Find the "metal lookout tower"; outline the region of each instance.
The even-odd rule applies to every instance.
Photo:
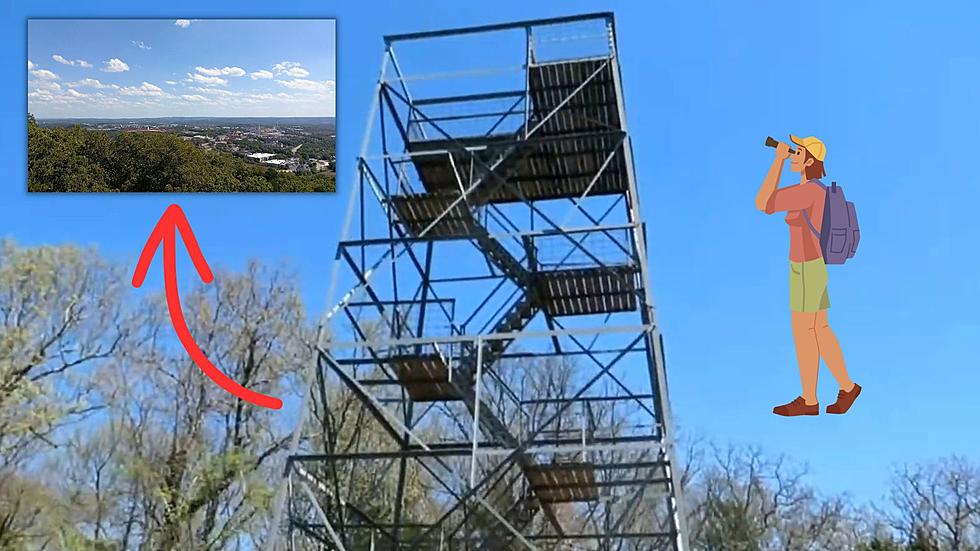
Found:
[[[277,515],[282,527],[277,549],[654,549],[687,550],[684,508],[674,454],[662,341],[656,321],[618,59],[613,14],[603,13],[385,37],[384,57],[334,269],[333,291],[349,289],[325,318],[316,350],[316,363],[286,469]]]

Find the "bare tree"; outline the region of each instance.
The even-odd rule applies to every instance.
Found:
[[[118,269],[99,259],[95,252],[71,246],[24,248],[4,239],[0,244],[0,545],[9,549],[15,541],[42,541],[50,538],[38,531],[39,520],[60,521],[61,516],[54,511],[52,491],[36,481],[42,479],[44,462],[37,459],[58,448],[68,427],[93,416],[106,407],[99,383],[92,377],[110,361],[133,330],[132,314],[120,301],[124,278]]]
[[[169,549],[195,542],[200,549],[220,549],[246,535],[271,497],[272,459],[282,450],[288,436],[279,412],[252,406],[215,387],[170,339],[160,339],[160,324],[148,321],[141,330],[151,344],[132,357],[131,370],[137,374],[124,397],[130,406],[123,422],[136,437],[126,448],[126,461],[139,475],[129,481],[135,491],[128,506],[141,520],[134,526],[127,526],[123,533],[138,534],[143,548]],[[212,362],[240,384],[264,393],[279,395],[288,387],[285,383],[306,359],[304,313],[294,283],[279,270],[268,270],[253,262],[244,274],[220,273],[212,286],[197,288],[185,302],[184,309],[192,333]]]
[[[126,272],[100,259],[94,252],[70,247],[21,248],[5,241],[0,246],[0,548],[57,549],[233,549],[263,536],[266,510],[289,429],[282,413],[249,405],[217,388],[191,361],[175,339],[162,297],[141,300],[129,292]],[[243,274],[220,273],[212,285],[193,288],[182,305],[191,331],[213,364],[244,386],[281,397],[295,390],[290,382],[309,355],[304,311],[294,281],[281,271],[251,264]]]
[[[687,464],[684,477],[689,508],[690,539],[694,549],[713,550],[784,550],[788,551],[853,549],[864,536],[855,515],[844,496],[822,497],[805,482],[806,469],[781,456],[769,458],[759,448],[731,446],[726,447],[710,446],[708,450],[696,442],[687,452]]]
[[[890,497],[891,508],[882,512],[902,540],[910,544],[933,542],[944,550],[955,551],[975,550],[980,544],[980,468],[961,457],[953,456],[936,461],[903,466],[894,472]]]

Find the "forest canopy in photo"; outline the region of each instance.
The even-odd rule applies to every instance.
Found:
[[[335,192],[334,173],[299,174],[260,166],[224,152],[202,150],[174,134],[162,132],[125,132],[113,135],[76,126],[65,128],[48,128],[40,126],[32,115],[28,115],[28,192]]]

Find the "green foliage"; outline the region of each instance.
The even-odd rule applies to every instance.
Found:
[[[760,543],[762,528],[747,515],[742,505],[732,500],[727,500],[723,498],[716,498],[708,506],[708,516],[705,520],[705,527],[703,541],[704,548],[713,550],[736,549],[747,551],[757,551],[761,549]]]
[[[98,259],[88,258],[91,252],[72,247],[48,247],[22,248],[7,240],[0,240],[0,307],[0,467],[13,463],[32,453],[35,446],[67,416],[81,415],[88,409],[87,396],[92,390],[74,377],[75,373],[97,363],[115,349],[114,343],[124,324],[114,303],[121,283],[119,273]]]
[[[71,128],[45,128],[38,125],[32,115],[28,116],[28,191],[35,192],[319,192],[335,191],[334,174],[299,174],[258,166],[227,153],[203,150],[173,134],[161,132],[126,132],[111,136],[103,132],[83,129],[77,125]]]
[[[911,542],[907,544],[901,544],[891,539],[885,539],[875,538],[867,543],[862,543],[857,546],[855,551],[942,551],[943,548],[934,543],[930,537],[925,532],[920,529],[913,537]]]
[[[898,544],[890,540],[884,540],[876,538],[867,543],[862,543],[858,545],[855,551],[905,551],[905,547]]]
[[[157,297],[137,299],[119,268],[102,260],[95,251],[69,246],[22,247],[0,238],[0,551],[102,551],[119,550],[226,549],[262,530],[282,470],[282,449],[291,433],[278,412],[249,406],[219,390],[196,369],[189,369],[185,352],[171,336],[165,302]],[[284,383],[309,356],[303,307],[291,276],[253,262],[244,274],[220,272],[215,282],[188,292],[183,306],[192,332],[220,368],[245,386],[288,399]]]
[[[935,543],[932,537],[924,530],[920,528],[916,532],[912,541],[907,548],[908,551],[941,551],[941,547]]]

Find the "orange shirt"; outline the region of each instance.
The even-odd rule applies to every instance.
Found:
[[[821,229],[825,200],[825,190],[815,183],[810,181],[804,184],[798,184],[778,189],[773,194],[767,203],[765,213],[770,214],[781,211],[788,212],[785,219],[790,228],[790,260],[796,262],[803,262],[816,259],[822,256],[818,237],[812,232],[803,215],[804,210],[818,233]]]

